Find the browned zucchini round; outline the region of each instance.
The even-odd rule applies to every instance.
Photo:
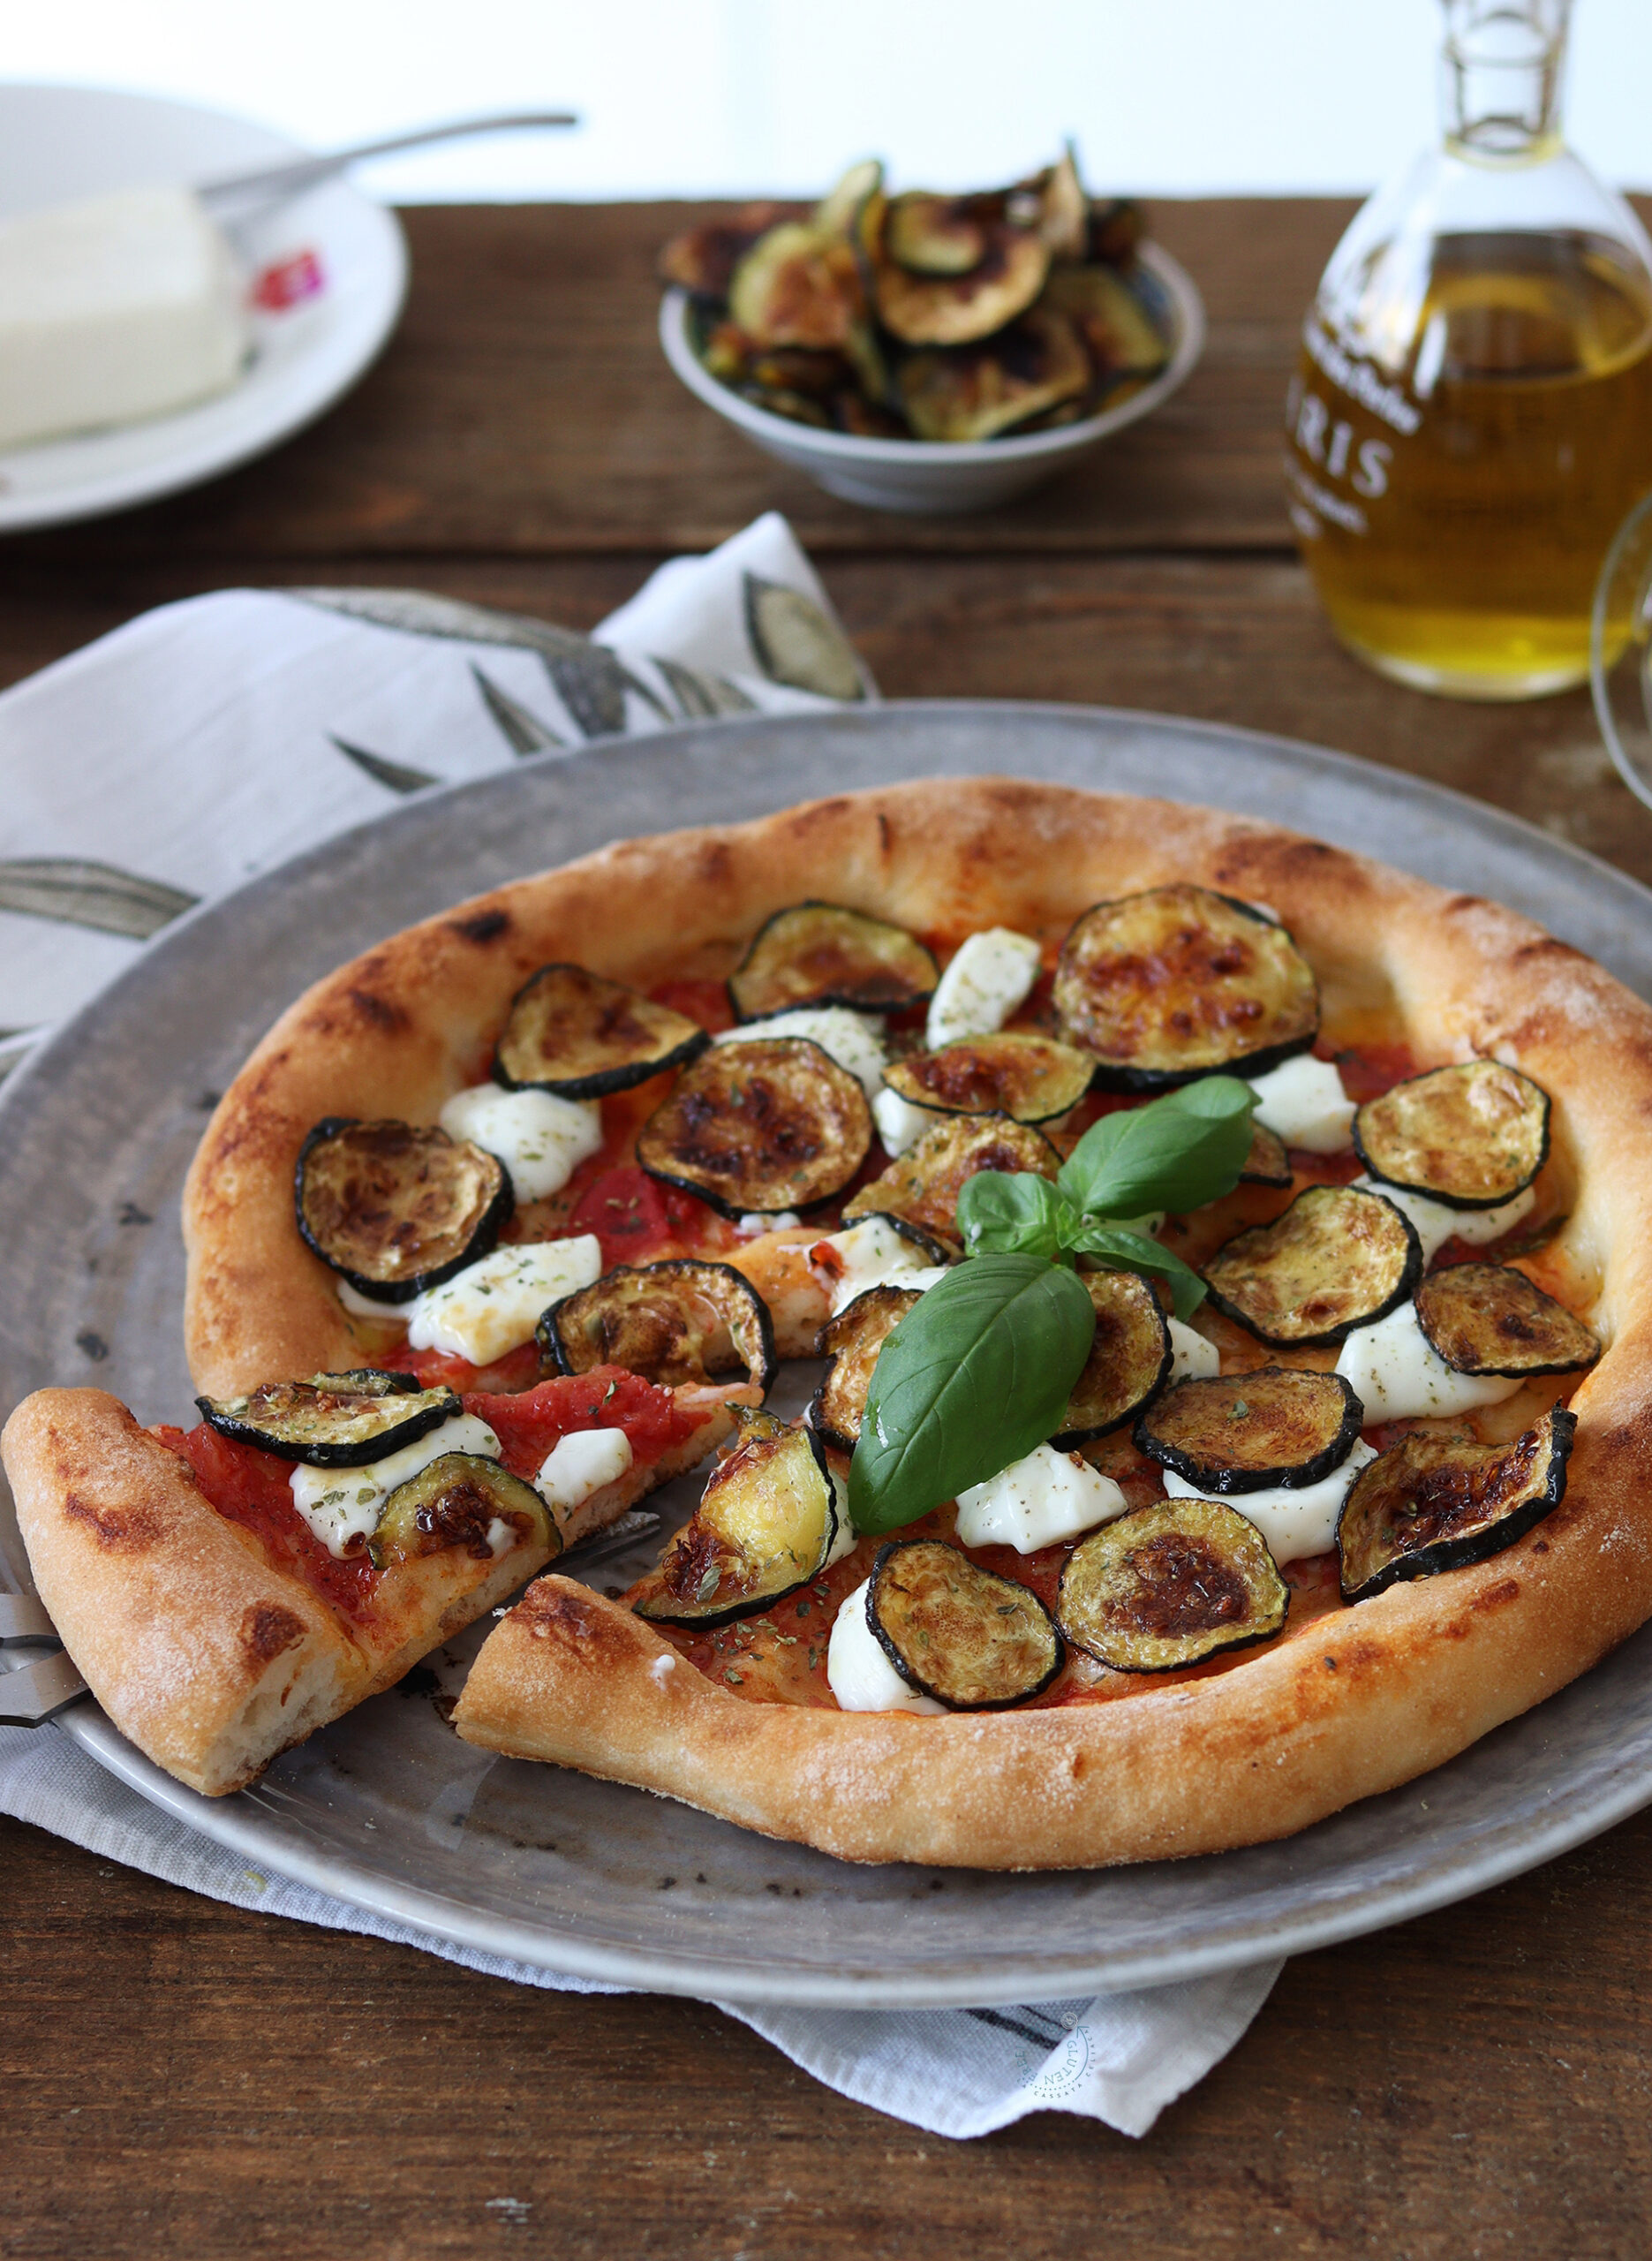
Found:
[[[1067,1451],[1123,1426],[1155,1396],[1169,1377],[1173,1355],[1166,1318],[1150,1285],[1142,1276],[1120,1271],[1096,1271],[1081,1275],[1096,1311],[1096,1331],[1090,1355],[1071,1395],[1061,1430],[1049,1441],[1057,1450]]]
[[[1316,1484],[1341,1464],[1361,1433],[1362,1405],[1347,1380],[1335,1373],[1271,1366],[1244,1373],[1188,1379],[1165,1393],[1137,1421],[1134,1437],[1138,1449],[1210,1495],[1227,1496],[1280,1487],[1296,1489]]]
[[[1570,1372],[1593,1365],[1602,1348],[1596,1334],[1516,1268],[1475,1261],[1449,1267],[1425,1276],[1415,1293],[1417,1320],[1428,1342],[1445,1364],[1464,1373],[1508,1376],[1535,1376]]]
[[[1203,1270],[1213,1303],[1266,1342],[1293,1347],[1328,1343],[1385,1316],[1410,1297],[1422,1270],[1422,1246],[1414,1226],[1395,1204],[1376,1193],[1353,1186],[1310,1185],[1271,1223],[1248,1229],[1226,1242]]]
[[[1054,979],[1053,998],[1064,1035],[1098,1058],[1097,1081],[1107,1088],[1130,1091],[1164,1088],[1217,1070],[1262,1073],[1311,1046],[1319,1026],[1318,993],[1313,972],[1284,928],[1248,906],[1193,885],[1174,884],[1096,906],[1077,919],[1064,944]]]
[[[765,1299],[743,1275],[728,1265],[692,1259],[668,1259],[641,1267],[619,1267],[548,1308],[538,1323],[539,1345],[558,1371],[573,1375],[600,1366],[619,1366],[666,1388],[743,1378],[767,1393],[776,1365],[772,1318]]]
[[[266,1384],[244,1395],[221,1401],[200,1395],[195,1402],[207,1422],[224,1436],[285,1459],[322,1468],[366,1465],[415,1441],[463,1410],[459,1399],[447,1388],[423,1389],[414,1375],[370,1369],[313,1375],[306,1380]]]
[[[914,435],[922,441],[967,442],[987,440],[1082,396],[1093,383],[1094,367],[1075,328],[1065,316],[1041,306],[1030,308],[1015,324],[971,346],[935,349],[909,354],[901,365],[898,379],[900,401]]]
[[[1122,1516],[1079,1543],[1062,1570],[1057,1605],[1057,1621],[1067,1640],[1116,1671],[1152,1672],[1186,1668],[1215,1654],[1248,1647],[1276,1636],[1286,1622],[1290,1594],[1259,1531],[1236,1510],[1215,1500],[1183,1499],[1150,1505]]]
[[[1486,1444],[1413,1431],[1363,1469],[1350,1489],[1338,1521],[1341,1593],[1350,1603],[1377,1595],[1393,1584],[1482,1562],[1507,1547],[1561,1502],[1577,1418],[1558,1404],[1537,1425],[1510,1444]]]
[[[499,1160],[470,1141],[454,1141],[440,1128],[329,1116],[313,1127],[301,1147],[294,1176],[298,1228],[311,1250],[363,1293],[390,1304],[404,1303],[491,1251],[515,1207],[510,1177]]]
[[[1033,1032],[1012,1032],[954,1042],[937,1051],[917,1053],[894,1062],[884,1071],[884,1083],[909,1102],[943,1113],[974,1115],[1000,1113],[1023,1123],[1039,1123],[1065,1115],[1088,1090],[1095,1064],[1091,1056],[1054,1039]]]
[[[809,1407],[809,1422],[826,1444],[841,1452],[852,1453],[858,1441],[866,1398],[879,1354],[888,1334],[920,1300],[919,1292],[886,1284],[865,1289],[820,1329],[816,1341],[816,1353],[831,1360]]]
[[[954,1710],[1001,1709],[1037,1696],[1057,1676],[1063,1660],[1062,1639],[1045,1606],[1028,1588],[979,1567],[959,1548],[944,1541],[892,1540],[878,1551],[866,1599],[868,1624],[897,1672],[909,1685]]]
[[[1370,1176],[1452,1206],[1472,1210],[1501,1206],[1531,1184],[1549,1155],[1550,1104],[1546,1092],[1520,1071],[1493,1060],[1476,1059],[1427,1072],[1396,1085],[1355,1111],[1353,1133],[1354,1147]]]
[[[1253,1120],[1251,1146],[1240,1175],[1240,1182],[1286,1189],[1294,1181],[1294,1174],[1285,1146],[1274,1132]]]
[[[886,255],[910,275],[951,276],[968,274],[980,265],[987,252],[987,232],[984,218],[967,197],[951,197],[915,190],[889,200],[881,241]]]
[[[844,1208],[845,1221],[880,1214],[940,1240],[953,1254],[960,1246],[956,1223],[957,1201],[964,1182],[978,1171],[1034,1172],[1053,1181],[1062,1163],[1060,1153],[1043,1133],[1005,1115],[960,1116],[937,1124],[874,1180],[860,1189]]]
[[[737,1413],[737,1441],[713,1471],[695,1515],[672,1539],[658,1566],[633,1588],[627,1599],[636,1614],[659,1622],[709,1626],[770,1607],[816,1575],[825,1565],[838,1531],[835,1495],[822,1446],[808,1429],[790,1427],[764,1413]]]
[[[637,1160],[652,1176],[690,1191],[731,1217],[803,1209],[829,1199],[852,1182],[871,1144],[872,1119],[862,1085],[810,1039],[776,1037],[713,1047],[692,1062],[636,1139]]]
[[[495,1051],[492,1074],[506,1089],[540,1088],[570,1100],[590,1100],[631,1087],[668,1068],[683,1065],[707,1047],[709,1033],[690,1019],[577,964],[556,964],[542,968],[517,992]]]
[[[456,1547],[481,1562],[527,1540],[560,1553],[562,1539],[547,1506],[532,1486],[512,1475],[494,1460],[465,1452],[450,1452],[433,1461],[390,1494],[368,1546],[371,1560],[381,1568]]]
[[[946,275],[915,274],[891,261],[880,266],[876,278],[877,313],[884,326],[905,344],[954,347],[988,338],[1033,305],[1044,285],[1050,268],[1050,252],[1037,232],[997,221],[989,223],[984,255],[969,271]]]
[[[792,1008],[834,1004],[872,1012],[896,1011],[928,1000],[939,977],[933,956],[905,929],[844,906],[811,901],[776,912],[760,928],[728,985],[735,1010],[741,1020],[760,1019]]]

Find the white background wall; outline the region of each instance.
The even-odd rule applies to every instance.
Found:
[[[900,181],[967,185],[1030,170],[1072,132],[1093,185],[1164,193],[1363,190],[1392,170],[1433,129],[1437,0],[12,0],[0,11],[0,76],[147,88],[253,114],[318,145],[472,110],[575,106],[587,121],[580,134],[475,144],[376,168],[367,184],[400,200],[630,197],[773,192],[812,195],[854,155],[882,152]],[[1652,186],[1652,0],[1577,0],[1566,119],[1574,146],[1618,184]]]

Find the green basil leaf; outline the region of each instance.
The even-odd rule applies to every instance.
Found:
[[[958,1200],[955,1214],[968,1255],[974,1256],[993,1252],[1024,1252],[1059,1261],[1080,1221],[1069,1199],[1049,1181],[1036,1174],[981,1170],[966,1180]]]
[[[1185,1321],[1204,1299],[1208,1291],[1204,1281],[1182,1259],[1158,1242],[1120,1228],[1098,1224],[1085,1226],[1074,1244],[1077,1253],[1088,1256],[1102,1268],[1127,1270],[1163,1278],[1170,1288],[1175,1316]]]
[[[1073,1272],[1028,1253],[988,1253],[959,1267],[927,1292],[885,1340],[874,1370],[849,1476],[849,1515],[857,1531],[881,1532],[900,1527],[1031,1452],[1056,1431],[1094,1339],[1095,1312],[1088,1293]]]
[[[1186,1213],[1233,1191],[1249,1150],[1255,1093],[1235,1077],[1211,1076],[1137,1108],[1103,1116],[1084,1133],[1059,1175],[1057,1184],[1088,1216],[1108,1218],[1135,1217],[1157,1210]]]

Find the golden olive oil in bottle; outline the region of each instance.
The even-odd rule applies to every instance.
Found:
[[[1560,689],[1587,677],[1593,588],[1612,536],[1632,503],[1652,486],[1652,250],[1633,214],[1563,147],[1557,122],[1568,0],[1445,0],[1445,142],[1362,210],[1333,256],[1306,319],[1300,365],[1287,400],[1286,469],[1290,514],[1317,593],[1341,641],[1379,670],[1422,689],[1467,697],[1516,699]]]

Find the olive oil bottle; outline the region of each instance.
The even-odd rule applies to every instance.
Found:
[[[1301,360],[1287,401],[1286,468],[1290,515],[1316,588],[1342,642],[1379,670],[1424,690],[1471,698],[1520,699],[1558,690],[1587,677],[1594,584],[1617,526],[1652,481],[1652,248],[1628,206],[1599,185],[1559,139],[1558,97],[1570,0],[1445,0],[1444,142],[1362,210],[1334,253],[1305,321]]]

